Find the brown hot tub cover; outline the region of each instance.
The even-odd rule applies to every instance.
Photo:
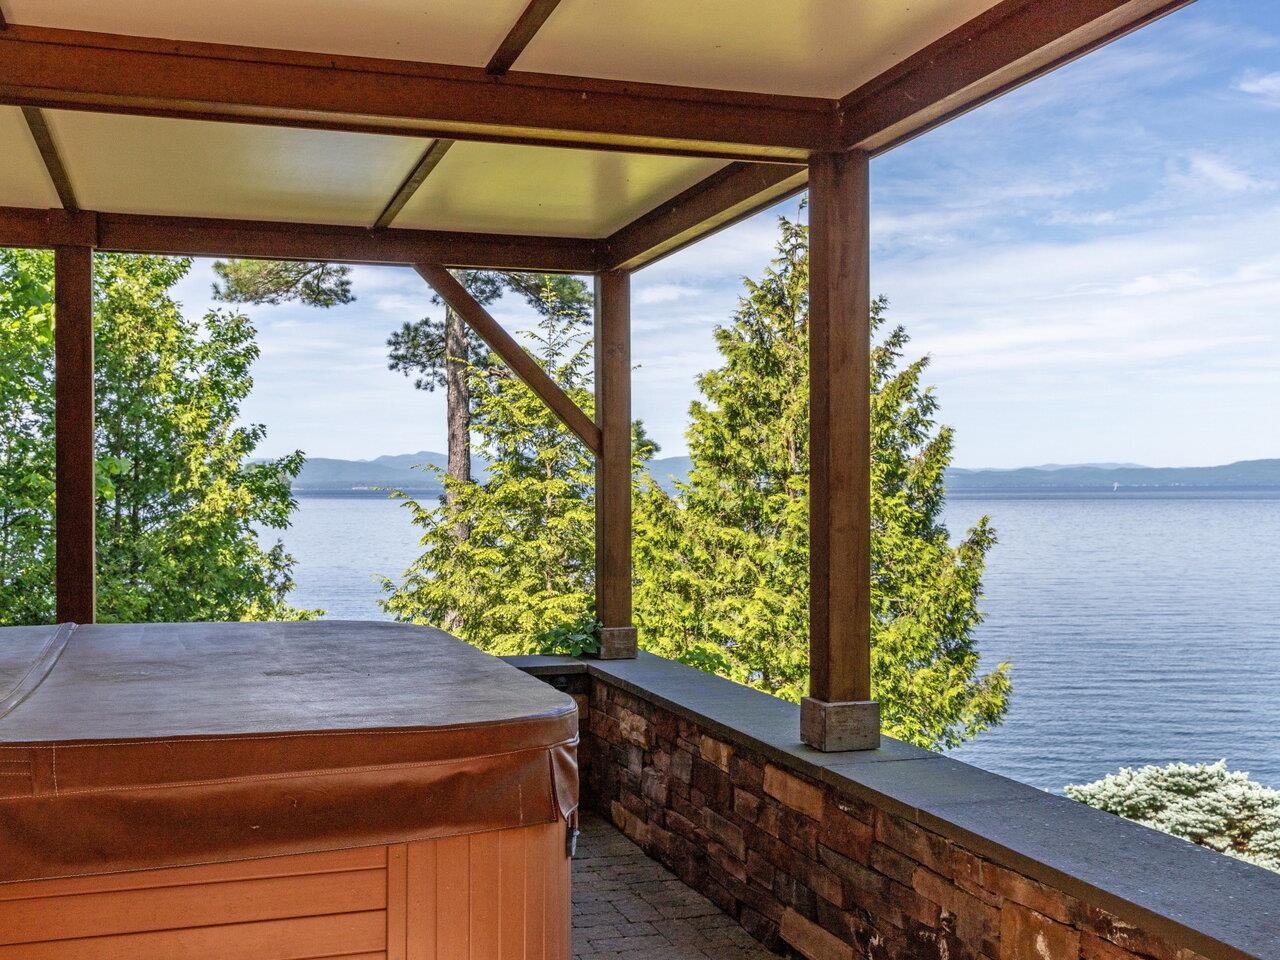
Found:
[[[398,842],[543,823],[572,816],[577,800],[577,713],[572,698],[436,629],[384,623],[326,621],[309,623],[137,625],[0,629],[0,882],[200,863]]]

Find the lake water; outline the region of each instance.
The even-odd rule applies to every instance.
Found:
[[[946,518],[954,534],[983,514],[992,516],[1000,541],[989,557],[979,644],[987,661],[1012,660],[1015,692],[1005,723],[953,753],[961,759],[1047,790],[1091,780],[1125,765],[1227,759],[1232,767],[1249,771],[1260,781],[1280,788],[1280,497],[1249,496],[1211,498],[953,499]],[[304,497],[285,542],[298,559],[296,605],[322,607],[334,618],[382,618],[376,574],[398,575],[417,555],[416,537],[405,509],[377,497]]]

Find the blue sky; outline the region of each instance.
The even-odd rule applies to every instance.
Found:
[[[1280,456],[1280,2],[1202,1],[873,161],[873,289],[891,300],[890,316],[912,334],[912,352],[929,354],[943,421],[957,428],[956,464],[969,467],[1119,460],[1159,465],[1191,465]],[[356,304],[324,312],[291,307],[253,308],[263,349],[245,416],[268,426],[267,455],[300,448],[312,456],[364,457],[444,447],[444,401],[386,370],[384,340],[390,329],[433,310],[425,284],[408,271],[360,267],[355,274]],[[680,454],[696,375],[717,363],[711,332],[735,309],[743,276],[758,276],[770,257],[778,214],[797,215],[791,201],[636,274],[634,281],[634,408],[668,455]],[[178,293],[190,311],[207,307],[212,273],[201,261]],[[521,304],[504,300],[493,311],[512,330],[531,320]]]

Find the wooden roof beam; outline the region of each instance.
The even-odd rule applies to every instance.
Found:
[[[528,4],[487,65],[485,71],[491,75],[499,76],[508,72],[521,54],[557,7],[562,0],[531,0]]]
[[[592,273],[600,266],[596,241],[576,238],[536,237],[404,229],[372,230],[362,227],[281,222],[191,218],[0,207],[0,246],[20,247],[91,246],[105,251],[153,254],[295,260],[412,266],[425,258],[462,268],[577,273]]]
[[[375,222],[373,226],[377,228],[387,228],[431,173],[438,165],[455,141],[448,139],[436,139],[427,148]]]
[[[596,456],[600,455],[602,447],[601,429],[551,378],[536,361],[470,294],[443,265],[422,263],[415,265],[416,270],[439,295],[511,369],[588,448]]]
[[[634,270],[656,261],[805,189],[808,173],[807,167],[770,163],[743,163],[730,164],[627,225],[602,242],[602,257],[607,268]]]
[[[843,147],[878,153],[897,145],[1005,93],[1185,5],[1192,0],[1073,0],[1069,2],[1044,2],[1040,0],[1005,0],[842,98],[840,106]]]
[[[42,110],[36,107],[21,107],[26,122],[60,202],[65,210],[73,212],[79,210],[79,205],[68,174],[53,139]]]
[[[740,159],[804,160],[837,144],[838,101],[516,72],[496,77],[479,68],[174,41],[13,25],[0,34],[0,102],[13,105],[435,137],[637,150]]]

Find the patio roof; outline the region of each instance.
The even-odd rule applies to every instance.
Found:
[[[434,0],[281,0],[265,6],[251,1],[141,0],[122,5],[83,0],[0,0],[0,138],[13,149],[0,174],[0,207],[83,210],[140,218],[89,226],[99,249],[265,255],[252,238],[263,222],[359,229],[384,234],[380,247],[340,234],[347,255],[335,257],[323,231],[299,233],[282,256],[406,263],[424,259],[423,244],[456,247],[451,265],[581,270],[641,265],[804,187],[811,156],[856,147],[877,151],[1180,4],[1177,0],[1104,0],[1057,5],[1013,0],[922,0],[909,4],[813,0],[784,10],[764,0],[692,4],[679,0]],[[239,237],[213,236],[188,218],[249,223]],[[0,242],[23,242],[19,213],[0,218]],[[589,241],[576,247],[517,243],[515,237]],[[459,243],[473,233],[498,238],[492,246]]]

